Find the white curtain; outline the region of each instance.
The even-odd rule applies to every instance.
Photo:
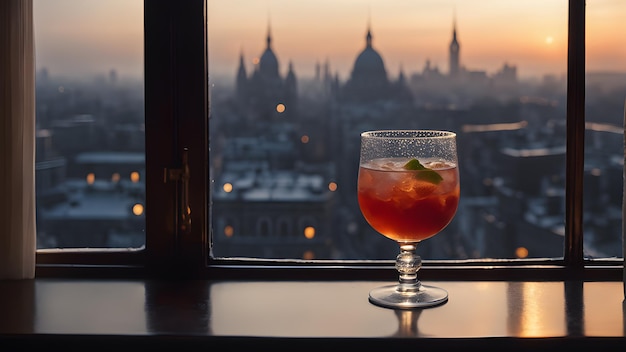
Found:
[[[33,25],[33,7],[32,0],[0,0],[0,279],[32,279],[35,275],[36,234],[35,193],[35,68]]]

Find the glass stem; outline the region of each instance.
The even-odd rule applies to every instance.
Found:
[[[418,280],[417,273],[421,267],[422,262],[421,257],[416,254],[416,249],[417,243],[400,243],[400,253],[397,257],[395,266],[399,274],[399,280],[398,291],[403,292],[414,292],[418,291],[421,285],[420,281]]]

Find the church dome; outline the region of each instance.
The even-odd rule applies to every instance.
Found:
[[[278,61],[276,56],[271,49],[272,48],[267,48],[262,55],[259,62],[260,68],[261,73],[266,76],[277,77],[278,75]]]
[[[386,81],[386,72],[383,60],[379,54],[372,46],[372,36],[369,29],[366,38],[366,47],[357,57],[355,61],[352,73],[352,79],[358,81],[363,79],[372,80],[372,79],[377,80],[381,79]]]
[[[368,27],[366,38],[366,46],[358,55],[354,63],[353,69],[350,77],[342,89],[341,99],[347,101],[370,102],[397,98],[395,86],[391,84],[388,78],[383,59],[379,53],[372,47],[372,37],[371,32]]]
[[[271,37],[268,32],[267,40],[267,46],[265,50],[260,58],[259,62],[259,66],[260,72],[263,76],[268,77],[275,78],[279,77],[278,66],[278,60],[276,56],[271,48]]]

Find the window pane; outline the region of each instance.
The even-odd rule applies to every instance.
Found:
[[[111,247],[141,247],[145,244],[144,231],[145,178],[143,71],[143,0],[98,1],[94,0],[34,0],[34,11],[36,50],[36,109],[37,131],[36,148],[37,234],[37,248]]]
[[[626,97],[626,40],[613,34],[623,33],[626,29],[623,19],[626,14],[626,2],[615,0],[596,0],[587,2],[586,49],[587,53],[586,96],[586,110],[585,155],[583,223],[584,229],[584,255],[588,258],[623,257],[622,242],[622,197],[624,157],[624,105]]]
[[[562,257],[564,231],[567,38],[567,1],[465,1],[454,4],[436,1],[320,1],[226,2],[213,0],[208,3],[209,61],[211,92],[210,131],[211,145],[213,256],[222,257],[296,258],[301,259],[394,259],[399,251],[396,243],[376,233],[364,220],[357,203],[356,187],[361,131],[380,129],[444,129],[458,132],[461,201],[455,218],[444,231],[417,246],[422,259],[518,258]]]

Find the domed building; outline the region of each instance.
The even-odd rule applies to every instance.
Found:
[[[241,53],[240,58],[236,81],[236,93],[238,103],[242,104],[251,111],[255,111],[260,120],[272,121],[278,118],[278,116],[292,115],[293,116],[297,108],[297,79],[293,68],[293,64],[289,62],[288,71],[284,79],[280,76],[279,61],[272,47],[272,40],[269,28],[266,40],[266,47],[255,66],[252,75],[248,77],[245,67],[245,61]],[[279,112],[276,107],[281,104],[285,107],[284,111]]]
[[[260,58],[258,66],[258,73],[263,76],[264,79],[271,80],[279,80],[280,78],[278,67],[278,60],[272,49],[271,44],[271,36],[268,29],[268,34],[266,40],[266,48]]]
[[[350,77],[344,86],[341,93],[342,100],[347,101],[365,102],[381,100],[406,100],[407,96],[408,88],[405,84],[402,73],[400,75],[399,82],[391,82],[388,77],[383,58],[373,47],[371,30],[368,28],[366,36],[366,43],[365,47],[358,55],[354,63]]]

